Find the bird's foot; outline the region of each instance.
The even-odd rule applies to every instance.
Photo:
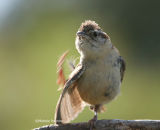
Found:
[[[90,130],[93,130],[95,122],[97,121],[97,115],[95,115],[92,119],[88,121],[90,126]]]

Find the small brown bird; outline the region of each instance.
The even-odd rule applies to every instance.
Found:
[[[91,109],[95,112],[94,118],[90,121],[97,121],[97,112],[100,112],[104,110],[103,106],[111,101],[119,94],[120,90],[120,86],[123,79],[125,68],[125,63],[123,59],[120,55],[118,51],[113,45],[108,35],[104,32],[102,30],[98,25],[98,24],[93,21],[88,20],[82,23],[77,33],[76,40],[75,45],[76,43],[76,48],[80,54],[80,59],[79,63],[76,67],[72,64],[73,70],[69,77],[67,81],[63,80],[65,79],[63,73],[61,66],[62,66],[64,58],[67,53],[62,56],[60,62],[57,64],[60,66],[59,73],[59,79],[58,84],[64,84],[62,93],[57,104],[55,115],[55,120],[56,124],[60,124],[67,123],[74,119],[83,109],[87,105],[89,105]]]

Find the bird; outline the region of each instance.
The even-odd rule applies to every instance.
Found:
[[[64,75],[62,69],[62,65],[64,61],[64,57],[69,53],[67,51],[60,59],[58,64],[59,68],[59,84],[62,84],[62,92],[57,103],[55,114],[55,123],[58,125],[68,123],[76,118],[81,111],[87,106],[94,112],[94,117],[89,121],[93,123],[93,122],[97,121],[97,113],[105,111],[104,105],[109,103],[119,95],[120,91],[120,87],[123,80],[124,75],[126,68],[126,64],[124,58],[120,54],[118,50],[112,43],[110,38],[107,33],[104,32],[98,24],[94,21],[86,20],[80,26],[76,35],[75,45],[77,50],[80,55],[79,64],[75,65],[71,63],[72,71],[67,80],[65,80]]]

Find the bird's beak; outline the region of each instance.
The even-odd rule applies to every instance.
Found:
[[[77,34],[77,36],[82,36],[83,38],[86,34],[86,33],[82,31],[78,31]]]

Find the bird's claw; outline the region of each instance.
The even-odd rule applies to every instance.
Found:
[[[95,115],[92,119],[88,121],[90,126],[90,130],[93,130],[95,122],[97,121],[97,115]]]

